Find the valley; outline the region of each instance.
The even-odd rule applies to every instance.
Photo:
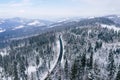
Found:
[[[9,30],[7,26],[8,31],[2,32],[0,34],[0,80],[119,80],[120,73],[120,27],[118,23],[119,20],[115,20],[120,18],[112,16],[102,16],[104,17],[99,17],[89,18],[74,20],[64,20],[60,22],[52,23],[48,24],[46,23],[47,26],[43,26],[42,22],[42,26],[35,26],[39,24],[39,22],[35,20],[31,22],[31,20],[27,22],[27,20],[23,21],[29,23],[28,27],[19,26],[15,30]],[[30,25],[34,25],[34,29],[32,26]],[[3,27],[0,30],[2,31]],[[29,33],[30,30],[30,35]]]

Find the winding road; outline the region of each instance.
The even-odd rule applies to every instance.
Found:
[[[62,60],[63,50],[63,46],[61,36],[59,34],[59,39],[60,47],[60,51],[58,61],[57,63],[61,61]]]
[[[52,73],[58,64],[61,63],[62,58],[63,54],[63,45],[61,37],[61,35],[59,35],[59,39],[60,49],[59,55],[56,62],[54,67],[48,71],[50,72],[48,73],[44,76],[45,77],[40,80],[46,80],[48,76]]]

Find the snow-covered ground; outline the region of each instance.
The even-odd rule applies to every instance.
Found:
[[[9,54],[6,50],[5,48],[4,50],[0,51],[0,55],[3,56],[9,55]]]
[[[12,29],[13,30],[20,29],[26,26],[21,25],[19,26],[18,26]]]
[[[28,75],[31,75],[31,73],[36,72],[36,66],[29,66],[28,69]]]
[[[50,69],[49,70],[49,73],[48,73],[48,72],[46,72],[42,75],[45,75],[40,79],[43,80],[48,76],[48,74],[50,73],[52,72],[56,65],[58,61],[59,56],[60,52],[59,54],[60,50],[60,44],[58,40],[57,43],[56,41],[57,46],[56,50],[58,54],[57,55],[56,60],[55,58],[54,64],[52,64]]]
[[[115,26],[116,25],[109,25],[101,24],[101,27],[110,29],[114,29],[113,30],[118,32],[120,29],[120,28]]]
[[[40,22],[36,20],[30,23],[27,24],[31,26],[33,25],[36,25],[40,23]]]
[[[0,33],[5,32],[7,30],[0,28]]]
[[[36,25],[41,26],[46,25],[44,23],[40,22],[37,20],[33,21],[33,22],[26,24],[30,26],[35,26]]]
[[[93,61],[94,63],[97,62],[96,64],[100,65],[99,66],[99,69],[102,69],[100,70],[101,76],[106,76],[107,79],[107,76],[108,72],[106,70],[108,63],[108,58],[110,49],[116,50],[116,48],[120,48],[119,44],[120,46],[120,43],[116,42],[118,43],[113,43],[111,44],[107,43],[103,43],[102,48],[96,52],[95,53],[93,56],[94,58],[93,57],[94,60]],[[116,65],[116,67],[119,67],[120,61],[120,57],[119,59],[120,55],[114,55],[114,62]],[[107,80],[106,78],[105,80]],[[104,53],[104,54],[103,55],[103,53]]]

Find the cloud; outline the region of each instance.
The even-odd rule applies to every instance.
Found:
[[[10,3],[10,6],[13,7],[18,7],[31,5],[31,4],[30,0],[23,0],[20,2],[14,2]]]
[[[5,4],[6,3],[0,3],[0,14],[1,12],[0,16],[13,16],[13,17],[15,16],[22,17],[20,16],[25,17],[37,17],[35,18],[46,16],[44,17],[49,16],[92,16],[90,15],[94,16],[98,15],[115,14],[120,14],[120,10],[119,6],[120,4],[120,0],[113,0],[115,1],[109,0],[21,0],[17,1],[13,0],[12,2],[9,2]]]
[[[22,6],[25,4],[18,3],[14,3],[9,6],[13,7],[17,7]]]
[[[24,0],[21,2],[30,2],[30,0]]]
[[[22,9],[17,12],[21,13],[25,13],[25,10]]]

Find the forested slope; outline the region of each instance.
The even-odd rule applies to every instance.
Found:
[[[120,28],[116,26],[117,25],[113,22],[107,19],[102,18],[98,19],[99,18],[95,18],[95,20],[93,19],[78,22],[74,23],[70,22],[72,24],[66,23],[68,25],[62,24],[56,27],[45,33],[36,36],[15,40],[11,40],[6,46],[6,47],[0,49],[0,79],[3,80],[40,80],[44,79],[49,80],[119,80],[120,72]]]

